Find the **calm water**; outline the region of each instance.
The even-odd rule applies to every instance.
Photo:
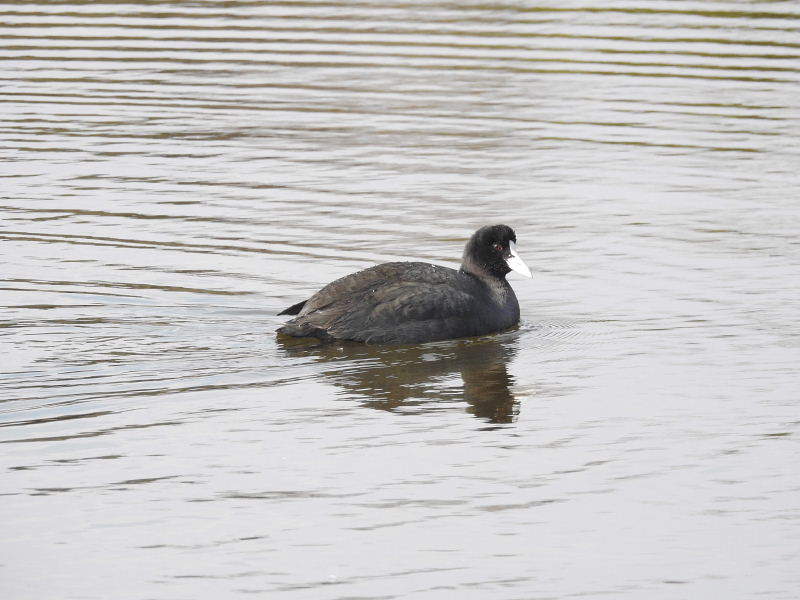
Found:
[[[0,591],[6,599],[178,599],[247,597],[331,599],[797,598],[800,581],[800,328],[798,324],[800,4],[792,2],[447,2],[6,2],[0,5],[0,231],[1,245],[0,508]],[[337,277],[379,262],[411,258],[455,267],[466,239],[476,227],[497,221],[514,226],[534,280],[511,276],[524,314],[520,329],[488,338],[401,348],[318,346],[276,341],[277,313]]]

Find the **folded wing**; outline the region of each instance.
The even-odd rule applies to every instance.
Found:
[[[463,336],[466,321],[476,332],[468,331],[467,335],[482,334],[480,323],[474,319],[475,298],[469,291],[451,286],[453,277],[460,277],[456,271],[423,263],[387,263],[352,275],[331,283],[307,301],[297,317],[284,325],[279,331],[287,334],[360,341],[368,343],[413,343],[423,340],[447,339],[457,332]],[[472,313],[473,319],[466,319]]]

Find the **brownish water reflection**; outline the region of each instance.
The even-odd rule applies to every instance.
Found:
[[[357,344],[324,344],[282,336],[278,337],[278,347],[288,357],[310,357],[326,366],[319,372],[350,398],[358,398],[364,406],[380,410],[395,411],[399,409],[418,411],[434,410],[443,402],[461,401],[468,404],[467,412],[491,423],[511,423],[519,413],[519,405],[513,394],[514,377],[508,372],[507,366],[517,353],[516,338],[506,334],[499,337],[402,347],[382,347]]]

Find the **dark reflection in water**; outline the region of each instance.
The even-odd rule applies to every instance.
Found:
[[[418,412],[434,408],[443,401],[462,401],[468,404],[467,412],[493,423],[511,423],[519,413],[519,406],[512,391],[514,379],[507,369],[507,365],[517,352],[517,338],[512,332],[500,336],[403,347],[384,347],[355,344],[320,344],[311,341],[279,336],[277,345],[287,355],[297,357],[310,357],[325,365],[323,375],[350,396],[358,398],[366,407],[389,411],[414,409]]]

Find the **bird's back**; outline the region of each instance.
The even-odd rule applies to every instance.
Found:
[[[489,288],[474,276],[448,268],[419,262],[393,262],[375,266],[344,277],[328,284],[306,301],[286,310],[299,309],[299,315],[277,330],[283,334],[376,343],[412,343],[478,335],[509,327],[517,322],[519,314],[515,296],[508,285],[508,306],[497,312],[498,305]]]

